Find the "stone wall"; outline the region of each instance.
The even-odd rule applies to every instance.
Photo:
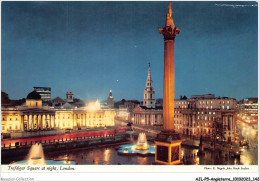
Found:
[[[23,138],[28,137],[44,136],[53,135],[60,135],[65,134],[65,129],[61,129],[57,130],[53,130],[39,131],[21,132],[15,132],[11,133],[11,139]]]

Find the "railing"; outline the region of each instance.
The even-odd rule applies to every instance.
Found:
[[[1,143],[1,147],[4,148],[16,148],[20,146],[26,146],[31,145],[35,143],[44,143],[42,144],[51,143],[57,143],[62,142],[62,143],[66,142],[82,140],[97,138],[103,138],[112,137],[116,135],[117,134],[125,134],[127,130],[123,129],[117,129],[113,130],[96,131],[77,133],[73,133],[61,135],[48,136],[40,137],[24,138],[12,140],[2,140]]]

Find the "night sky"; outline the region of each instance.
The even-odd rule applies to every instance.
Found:
[[[112,89],[115,100],[128,99],[137,99],[142,100],[147,76],[148,63],[151,62],[151,72],[156,98],[163,98],[163,68],[164,46],[163,36],[159,34],[158,29],[164,27],[168,10],[168,2],[2,2],[1,21],[1,90],[9,94],[10,99],[17,99],[24,98],[35,86],[52,87],[52,98],[59,96],[64,99],[66,91],[73,91],[75,97],[85,100],[94,99],[105,100],[108,96],[109,90]],[[212,93],[218,96],[225,96],[235,98],[239,100],[246,97],[257,97],[258,91],[258,60],[257,53],[258,49],[257,8],[257,2],[172,2],[174,25],[182,30],[176,37],[175,42],[175,97]]]

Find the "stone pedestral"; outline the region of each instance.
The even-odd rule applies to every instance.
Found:
[[[178,134],[173,130],[165,130],[160,133],[157,136],[155,140],[155,163],[161,164],[172,165],[180,164],[181,162],[181,143],[185,140],[182,140]]]

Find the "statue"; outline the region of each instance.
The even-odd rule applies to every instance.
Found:
[[[172,6],[171,8],[172,2],[169,2],[168,9],[168,13],[170,16],[171,18],[172,16]]]
[[[174,29],[174,25],[172,17],[172,6],[171,8],[172,2],[169,2],[168,8],[168,12],[166,16],[166,26],[171,27],[173,29]]]

